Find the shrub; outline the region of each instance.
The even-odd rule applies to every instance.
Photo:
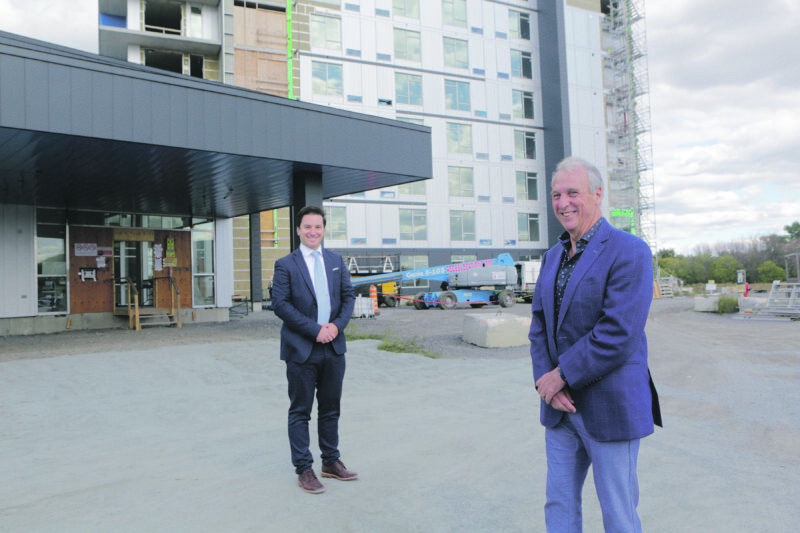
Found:
[[[738,299],[733,296],[720,296],[718,302],[718,314],[729,314],[738,312]]]

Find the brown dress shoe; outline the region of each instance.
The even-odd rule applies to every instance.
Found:
[[[298,476],[298,485],[305,491],[312,494],[316,494],[324,492],[325,488],[321,482],[317,478],[312,468],[309,468]]]
[[[358,478],[358,474],[348,470],[340,460],[337,460],[336,462],[330,465],[323,465],[321,473],[323,477],[329,477],[344,481],[354,480]]]

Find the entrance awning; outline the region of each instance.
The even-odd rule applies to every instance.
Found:
[[[294,182],[310,172],[321,175],[324,199],[433,177],[430,128],[301,102],[170,73],[0,32],[0,203],[170,215],[232,217],[291,205]]]

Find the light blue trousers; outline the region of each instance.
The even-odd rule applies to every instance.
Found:
[[[639,439],[624,441],[600,442],[592,439],[585,430],[580,413],[566,414],[556,427],[547,429],[545,435],[548,467],[545,512],[546,527],[549,533],[582,532],[582,490],[589,466],[593,467],[593,478],[602,512],[605,533],[617,532],[641,533],[641,525],[637,510],[639,495],[637,472],[637,462]]]

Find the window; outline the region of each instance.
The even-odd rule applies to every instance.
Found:
[[[511,73],[513,77],[517,77],[529,79],[532,79],[532,66],[531,53],[517,50],[511,50]]]
[[[536,157],[535,133],[534,132],[519,130],[515,130],[515,157],[519,159],[535,159]]]
[[[396,92],[395,97],[398,104],[423,105],[422,94],[422,77],[420,76],[401,73],[397,72],[395,75],[395,88]]]
[[[67,286],[66,231],[66,215],[63,210],[43,209],[37,209],[36,241],[37,281],[38,288],[37,297],[39,313],[66,312],[68,299]]]
[[[474,241],[475,237],[475,232],[474,211],[468,211],[452,210],[450,213],[450,234],[451,241]]]
[[[516,179],[517,199],[538,200],[538,181],[536,172],[516,171]]]
[[[442,0],[443,23],[448,25],[466,28],[467,27],[466,4],[466,0]]]
[[[536,213],[518,213],[518,241],[540,241],[539,228],[539,215]]]
[[[419,0],[393,0],[393,8],[395,15],[415,19],[419,19]]]
[[[450,263],[457,264],[477,261],[477,256],[473,254],[452,254]]]
[[[341,20],[337,18],[312,14],[311,17],[311,40],[312,46],[327,49],[341,50]]]
[[[422,209],[401,209],[400,208],[399,212],[400,240],[406,240],[423,241],[427,239],[427,218],[426,211]]]
[[[428,267],[428,257],[424,255],[400,255],[400,267],[401,271],[414,270],[420,269]],[[428,279],[414,279],[414,280],[401,281],[401,287],[408,288],[427,288],[429,283]]]
[[[510,10],[509,13],[509,35],[511,38],[518,39],[530,40],[530,27],[529,14]]]
[[[449,153],[461,153],[472,154],[472,146],[471,127],[470,125],[454,123],[447,123],[447,149]]]
[[[189,24],[188,29],[188,33],[189,37],[200,38],[203,36],[202,29],[202,8],[200,7],[192,6],[190,10]]]
[[[444,62],[445,66],[465,69],[469,68],[468,49],[468,42],[465,40],[443,37],[444,57]]]
[[[195,226],[192,230],[192,247],[193,259],[192,263],[193,285],[193,306],[215,306],[214,269],[214,222],[209,222]]]
[[[421,40],[419,32],[394,28],[394,49],[395,57],[399,59],[417,62],[421,62]]]
[[[532,92],[517,90],[512,90],[512,109],[514,118],[533,119],[534,117],[533,93]]]
[[[415,195],[426,195],[425,186],[425,181],[418,181],[398,186],[398,194]]]
[[[468,82],[461,82],[453,80],[445,80],[445,104],[447,109],[462,111],[470,111],[471,107],[470,102],[470,87]]]
[[[473,169],[468,167],[448,167],[449,195],[453,197],[473,197]]]
[[[312,88],[313,94],[318,95],[337,96],[341,97],[343,93],[342,70],[342,65],[316,61],[312,61]]]
[[[332,240],[347,240],[346,207],[325,207],[326,217],[326,238]]]

